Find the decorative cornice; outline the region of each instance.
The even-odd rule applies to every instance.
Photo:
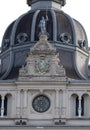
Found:
[[[66,0],[43,0],[46,1],[53,1],[60,4],[62,6],[64,6],[66,4]],[[44,1],[42,0],[27,0],[27,4],[30,6],[34,3],[40,1]]]

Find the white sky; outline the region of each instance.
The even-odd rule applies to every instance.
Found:
[[[27,6],[29,5],[26,5],[26,0],[0,0],[0,43],[1,43],[3,35],[7,27],[10,23],[16,19],[21,15],[26,12],[31,8]],[[89,12],[90,8],[89,0],[66,0],[67,4],[65,5],[66,6],[61,9],[72,17],[79,21],[84,27],[86,31],[88,39],[89,45],[90,47],[90,36],[89,38],[90,30],[90,16]]]

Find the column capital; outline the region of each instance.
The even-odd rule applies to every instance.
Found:
[[[82,96],[80,94],[78,97],[78,100],[81,100],[82,98]]]
[[[1,99],[4,100],[5,98],[5,94],[1,94]]]
[[[58,88],[54,90],[57,92],[59,92],[61,90]]]

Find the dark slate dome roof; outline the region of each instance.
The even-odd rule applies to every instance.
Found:
[[[82,40],[83,41],[85,41],[86,47],[87,49],[88,45],[86,34],[84,29],[81,24],[77,21],[73,19],[68,15],[65,13],[61,11],[53,10],[48,10],[47,13],[49,21],[48,19],[47,24],[47,31],[49,35],[49,39],[47,40],[52,41],[61,42],[65,41],[67,43],[79,46],[80,47],[78,42]],[[30,11],[27,13],[19,17],[17,20],[10,24],[5,33],[3,38],[2,45],[2,51],[6,50],[7,49],[11,46],[13,45],[14,46],[25,44],[25,42],[31,42],[38,41],[38,36],[40,32],[40,30],[38,26],[39,24],[39,22],[42,17],[42,16],[46,17],[46,10],[39,10],[37,11]],[[76,36],[75,34],[76,32]],[[6,44],[7,42],[7,46]],[[67,39],[64,39],[65,38]]]
[[[34,45],[39,39],[39,37],[38,37],[40,32],[39,23],[42,17],[46,18],[46,14],[48,16],[48,20],[46,26],[46,30],[48,34],[48,38],[49,42],[50,42],[56,46],[57,50],[59,50],[60,54],[60,58],[62,63],[65,68],[67,73],[67,77],[72,78],[80,79],[81,78],[86,78],[87,76],[86,70],[88,62],[88,43],[85,31],[81,24],[77,21],[62,11],[57,9],[47,8],[49,9],[37,9],[35,8],[19,17],[19,18],[10,24],[5,33],[2,41],[1,59],[3,64],[1,74],[1,79],[7,79],[18,78],[18,71],[21,66],[25,64],[25,61],[27,53],[28,52],[30,47]],[[77,60],[81,61],[80,60],[82,56],[84,61],[83,60],[84,65],[82,66],[79,66],[77,62],[79,62]],[[75,55],[76,46],[79,50],[78,54],[80,59],[76,58],[76,53]],[[9,66],[6,65],[6,61],[9,65]],[[79,53],[80,51],[80,55]]]

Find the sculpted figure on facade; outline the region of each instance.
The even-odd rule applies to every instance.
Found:
[[[47,14],[45,19],[43,15],[40,21],[38,26],[40,29],[42,34],[46,33],[46,24],[48,20],[48,18]]]

